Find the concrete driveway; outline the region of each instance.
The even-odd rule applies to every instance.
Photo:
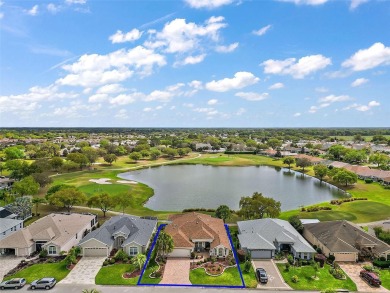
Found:
[[[363,264],[349,263],[345,262],[347,263],[339,263],[339,264],[341,268],[351,279],[356,285],[357,286],[357,290],[363,292],[389,292],[389,290],[388,290],[381,286],[382,287],[372,287],[365,281],[360,277],[360,272],[363,268]]]
[[[25,259],[26,258],[21,257],[11,256],[0,256],[0,280],[2,280],[5,274],[6,274],[12,269],[16,267],[21,261]]]
[[[99,271],[106,257],[82,257],[80,260],[67,276],[59,283],[63,284],[95,284],[95,277]]]
[[[257,288],[272,290],[278,289],[279,290],[287,290],[291,289],[285,282],[273,260],[252,260],[252,264],[255,270],[257,269],[255,268],[262,268],[266,270],[268,276],[268,280],[267,284],[258,284]]]
[[[187,258],[168,258],[165,267],[163,276],[161,281],[160,284],[191,284],[189,278],[190,266],[191,260]]]

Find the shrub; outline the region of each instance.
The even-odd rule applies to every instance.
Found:
[[[111,264],[115,264],[116,260],[113,258],[111,259],[110,259],[109,263]]]
[[[118,250],[115,255],[114,257],[116,261],[122,261],[125,259],[123,258],[128,258],[128,254],[123,250]]]
[[[285,263],[285,271],[289,272],[291,264],[290,266],[290,263],[286,262],[288,263]]]
[[[77,258],[78,254],[79,256],[81,252],[81,248],[77,246],[75,247],[74,248],[74,253]]]
[[[332,263],[335,261],[335,256],[333,255],[329,255],[328,260],[331,264]]]
[[[158,271],[154,273],[154,277],[156,278],[160,278],[162,275],[163,274],[159,271]]]
[[[39,258],[46,258],[48,255],[48,251],[46,249],[42,249],[39,254]]]
[[[367,178],[363,181],[366,181],[364,182],[368,184],[373,183],[373,179]]]
[[[232,266],[236,264],[235,259],[234,258],[230,260],[229,264]]]
[[[194,259],[195,257],[195,253],[193,252],[191,252],[191,257],[189,258]]]
[[[245,273],[249,273],[251,268],[251,262],[250,261],[246,261],[244,265],[244,271]]]
[[[126,256],[123,260],[124,263],[127,263],[129,260]]]
[[[385,269],[390,268],[390,260],[384,260],[386,261],[381,260],[377,260],[377,259],[372,262],[374,265],[375,266],[379,268]]]
[[[290,255],[292,254],[288,255],[287,259],[289,264],[292,265],[294,263],[294,259],[292,255]]]
[[[299,277],[297,275],[293,275],[291,279],[292,282],[294,283],[298,283],[299,281]]]
[[[243,250],[237,250],[237,255],[240,262],[241,263],[245,262],[246,258],[246,252]]]
[[[317,247],[316,251],[318,252],[316,253],[322,254],[322,249],[319,247]]]
[[[104,261],[103,264],[103,266],[106,266],[110,263],[108,261]]]

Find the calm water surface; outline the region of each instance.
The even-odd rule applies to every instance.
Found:
[[[319,180],[308,176],[303,177],[301,173],[266,166],[234,167],[218,167],[202,165],[178,165],[174,166],[164,166],[145,169],[119,174],[119,178],[145,183],[154,189],[154,194],[144,206],[154,210],[180,211],[186,208],[215,208],[224,204],[235,210],[239,208],[239,201],[242,196],[249,196],[257,191],[268,197],[272,197],[282,203],[282,210],[288,210],[295,209],[302,205],[308,205],[326,201],[344,196],[343,192],[336,187],[324,183],[320,184]]]

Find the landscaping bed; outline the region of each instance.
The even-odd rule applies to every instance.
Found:
[[[276,264],[281,274],[288,285],[295,290],[322,290],[326,288],[339,289],[346,289],[350,291],[355,291],[357,290],[356,286],[348,276],[345,280],[336,279],[330,272],[330,266],[327,264],[322,268],[319,269],[317,273],[317,279],[312,278],[316,273],[312,266],[305,266],[297,267],[291,266],[289,270],[287,271],[284,264]],[[293,282],[292,279],[297,275],[297,282]]]
[[[237,267],[230,267],[225,270],[221,275],[217,276],[213,276],[207,275],[203,268],[198,268],[190,271],[190,282],[195,285],[208,285],[231,286],[242,286],[242,283],[239,272]]]

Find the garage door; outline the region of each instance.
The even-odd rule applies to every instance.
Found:
[[[169,255],[171,257],[186,257],[184,258],[190,257],[191,251],[190,249],[182,249],[176,248],[178,249],[174,249]]]
[[[251,258],[254,259],[271,259],[272,257],[272,251],[270,250],[251,250]]]
[[[108,249],[106,248],[83,248],[83,256],[87,257],[100,256],[108,256]]]
[[[352,253],[335,253],[334,256],[336,261],[341,261],[341,262],[345,261],[349,262],[348,261],[352,262],[356,261],[356,254]]]

